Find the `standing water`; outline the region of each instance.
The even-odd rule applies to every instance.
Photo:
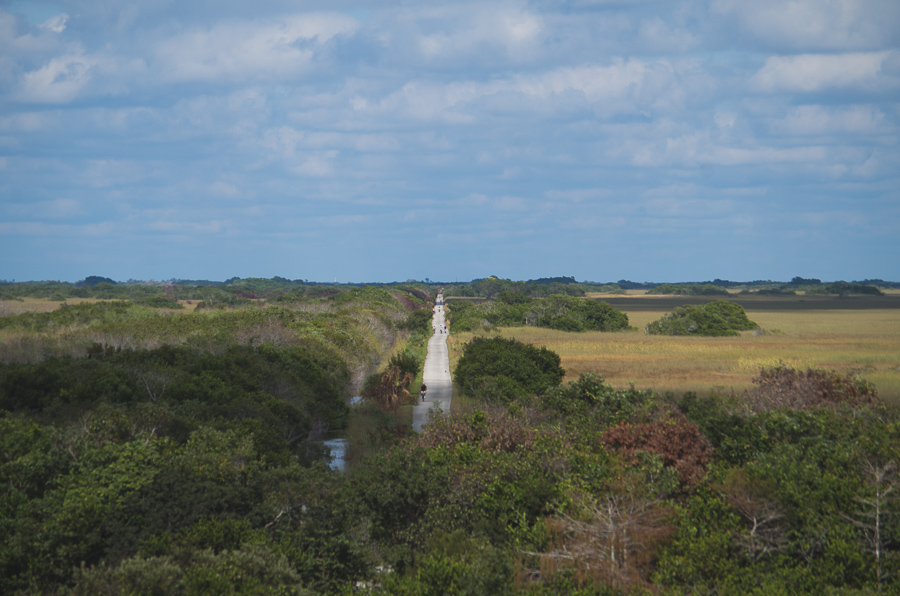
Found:
[[[346,452],[347,442],[345,438],[334,438],[323,441],[324,446],[328,449],[330,455],[329,468],[342,472],[345,471],[346,463]]]
[[[331,437],[322,442],[325,447],[328,451],[330,456],[329,467],[334,470],[342,472],[346,471],[346,462],[347,442],[342,433],[333,433]],[[359,404],[363,399],[359,396],[349,398],[348,403],[351,407]]]

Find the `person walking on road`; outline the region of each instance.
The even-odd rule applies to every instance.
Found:
[[[420,390],[420,396],[422,401],[425,401],[426,391],[427,391],[427,387],[425,383],[422,383]]]

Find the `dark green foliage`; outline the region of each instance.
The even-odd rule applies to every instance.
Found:
[[[502,290],[497,295],[496,299],[508,305],[519,304],[524,304],[530,302],[531,298],[523,291],[519,290]]]
[[[628,328],[628,316],[605,303],[592,300],[585,300],[564,296],[549,296],[531,311],[536,314],[534,325],[541,327],[545,327],[569,331],[620,331]]]
[[[427,308],[412,311],[406,316],[408,317],[397,326],[403,329],[414,332],[419,331],[423,331],[430,334],[433,317],[433,312]]]
[[[796,291],[792,289],[777,287],[773,288],[764,288],[756,290],[742,290],[740,294],[749,294],[766,295],[779,296],[796,295]]]
[[[114,567],[104,565],[93,569],[80,569],[71,594],[89,596],[100,594],[152,594],[180,596],[211,594],[236,595],[270,594],[288,596],[311,596],[314,592],[303,588],[301,580],[284,555],[264,545],[248,545],[240,549],[218,553],[210,551],[185,551],[174,556],[152,557],[136,557],[125,561]]]
[[[655,286],[647,291],[647,295],[686,295],[695,296],[718,295],[728,295],[727,290],[719,286],[711,284],[670,284],[666,283]]]
[[[725,408],[721,399],[715,396],[699,397],[694,393],[687,393],[677,403],[679,410],[700,429],[713,445],[715,458],[729,465],[741,465],[754,459],[770,448],[771,442],[764,429],[746,417],[734,413]]]
[[[700,306],[689,305],[678,308],[672,313],[665,315],[660,319],[647,325],[647,333],[658,335],[689,335],[712,336],[728,336],[737,335],[738,331],[755,329],[757,324],[748,319],[742,306],[732,302],[719,300]]]
[[[819,278],[803,278],[799,276],[794,276],[788,284],[795,285],[820,285],[822,282]]]
[[[329,428],[341,428],[347,413],[347,407],[342,398],[343,385],[350,376],[346,366],[325,353],[313,355],[299,347],[285,349],[234,347],[219,355],[167,346],[149,351],[95,351],[89,359],[59,358],[32,365],[0,365],[0,409],[19,412],[31,412],[62,421],[66,419],[73,408],[91,409],[100,404],[121,404],[136,418],[142,415],[141,403],[165,405],[169,412],[156,428],[160,432],[172,431],[176,437],[181,432],[177,418],[190,418],[194,423],[204,420],[245,420],[257,418],[266,423],[259,434],[275,430],[285,438],[274,440],[302,446],[297,441],[308,434],[315,422]]]
[[[403,574],[391,574],[385,577],[383,587],[386,593],[397,595],[448,594],[463,596],[500,596],[514,593],[512,582],[513,562],[509,554],[485,541],[474,540],[460,530],[450,533],[438,532],[429,542],[424,555],[418,556],[416,566]]]
[[[137,304],[154,308],[164,308],[181,309],[185,308],[173,297],[167,296],[153,296],[151,297],[139,298],[133,301]]]
[[[419,372],[423,363],[411,352],[406,350],[393,354],[388,363],[388,367],[396,366],[402,374],[410,373],[414,378]]]
[[[539,280],[531,280],[527,282],[507,280],[492,276],[479,280],[475,280],[468,284],[454,284],[445,288],[444,295],[448,297],[452,296],[494,298],[505,292],[521,293],[528,297],[544,297],[556,294],[581,297],[586,293],[582,284],[576,284],[572,278],[550,278]]]
[[[829,284],[826,284],[824,289],[825,293],[842,295],[847,294],[883,295],[884,293],[875,286],[858,283],[840,281]]]
[[[114,285],[117,283],[109,278],[98,276],[88,276],[83,280],[77,283],[76,286],[96,286],[103,283]]]
[[[528,325],[575,332],[588,331],[620,331],[628,328],[628,316],[603,302],[563,295],[552,295],[545,298],[532,299],[517,291],[505,291],[498,295],[498,301],[476,304],[465,301],[453,301],[449,308],[450,316],[454,329],[460,331],[472,331],[484,325],[515,327]]]
[[[475,338],[466,345],[463,355],[458,361],[454,376],[463,393],[483,400],[506,403],[518,397],[539,395],[560,384],[564,374],[558,354],[544,348],[539,348],[511,339],[499,338]]]
[[[577,380],[550,390],[541,399],[541,406],[567,416],[576,415],[584,416],[589,415],[599,418],[606,425],[613,425],[633,418],[638,410],[648,403],[651,394],[644,392],[632,390],[620,391],[605,383],[603,377],[588,373],[581,374]]]

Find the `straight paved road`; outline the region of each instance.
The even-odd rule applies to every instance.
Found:
[[[413,410],[413,430],[420,433],[428,421],[428,412],[433,406],[438,406],[445,412],[449,412],[452,398],[452,383],[449,371],[449,356],[446,343],[448,335],[445,326],[442,294],[438,293],[433,318],[434,333],[428,342],[426,359],[424,366],[423,381],[428,387],[425,402],[419,400]]]

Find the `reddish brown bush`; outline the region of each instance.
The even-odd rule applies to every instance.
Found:
[[[757,412],[780,408],[787,408],[799,410],[828,406],[839,406],[860,407],[876,403],[876,395],[872,386],[855,377],[831,371],[809,369],[805,371],[780,366],[762,369],[758,377],[753,380],[755,386],[745,392],[743,402],[745,407],[751,411]]]
[[[419,441],[419,445],[426,448],[433,448],[441,445],[452,446],[461,443],[473,443],[481,449],[492,452],[511,452],[521,448],[531,451],[538,433],[521,418],[514,418],[502,411],[488,412],[477,411],[467,416],[461,415],[438,419],[428,426]]]
[[[604,432],[600,439],[604,444],[618,451],[631,464],[637,463],[637,451],[660,455],[664,465],[676,469],[683,483],[692,485],[706,474],[706,468],[713,450],[712,446],[696,425],[686,419],[682,414],[675,412],[668,412],[665,418],[655,422],[643,424],[622,423]]]

